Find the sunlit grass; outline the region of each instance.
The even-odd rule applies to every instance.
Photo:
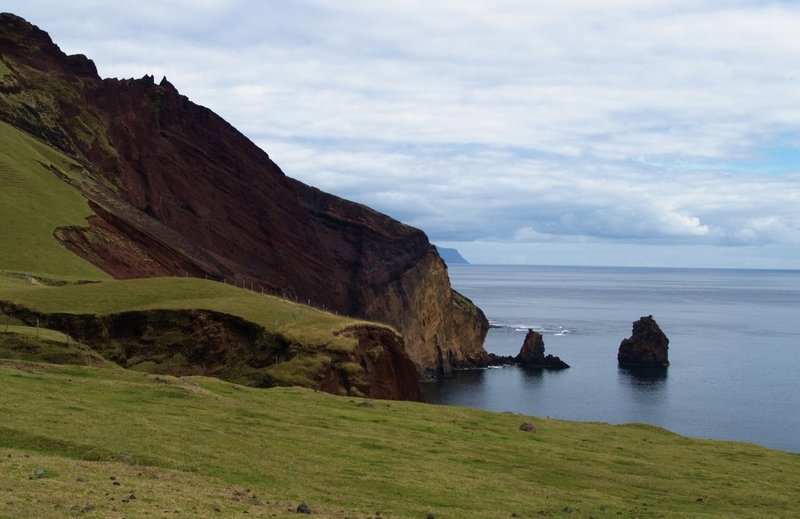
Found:
[[[72,487],[77,474],[64,469],[76,460],[98,460],[97,464],[82,462],[80,474],[100,481],[109,474],[109,462],[125,460],[143,467],[180,471],[176,486],[162,489],[155,502],[183,501],[175,505],[185,514],[214,515],[213,506],[229,506],[218,490],[222,486],[246,488],[266,501],[294,504],[305,501],[333,517],[368,517],[381,510],[383,517],[424,517],[430,511],[438,517],[538,517],[542,515],[592,517],[791,517],[800,511],[800,456],[739,443],[689,439],[654,427],[583,424],[467,409],[402,402],[373,401],[374,408],[359,406],[361,400],[294,388],[250,389],[207,378],[158,377],[121,370],[27,364],[0,363],[0,385],[5,389],[0,404],[0,447],[52,458],[56,475],[46,484],[26,480],[35,463],[15,472],[0,470],[0,488],[16,489],[36,485],[44,502],[69,506],[75,499],[55,487]],[[107,496],[94,495],[95,515],[102,518],[115,504]],[[129,503],[125,517],[143,516],[153,508]],[[518,431],[521,421],[536,422],[536,434]],[[59,517],[54,505],[38,510],[42,517]],[[266,504],[249,511],[269,514],[277,511]]]
[[[161,309],[204,309],[238,316],[313,349],[336,349],[348,351],[355,347],[355,339],[337,332],[351,326],[365,323],[376,327],[380,325],[338,315],[268,295],[258,293],[217,282],[193,278],[149,278],[140,279],[54,286],[31,286],[24,283],[11,282],[0,296],[0,300],[6,300],[45,313],[61,313],[104,315],[122,312]]]
[[[53,232],[56,228],[66,226],[86,226],[86,218],[92,214],[87,202],[78,191],[58,178],[48,167],[52,165],[64,170],[75,167],[73,161],[57,151],[4,122],[0,122],[0,270],[24,272],[47,276],[77,279],[108,279],[107,275],[99,269],[66,249],[54,238]]]
[[[73,364],[112,367],[117,367],[106,360],[102,356],[85,345],[79,343],[62,332],[38,327],[14,325],[10,325],[7,318],[5,323],[0,323],[0,359],[14,359],[26,361],[37,361],[61,364]]]

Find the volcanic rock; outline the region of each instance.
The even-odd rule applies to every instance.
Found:
[[[499,366],[517,364],[517,357],[510,355],[500,355],[493,353],[488,353],[484,360],[483,358],[483,363],[476,367]]]
[[[523,366],[530,367],[540,367],[558,369],[568,368],[570,366],[557,357],[549,354],[545,355],[545,350],[543,338],[541,334],[529,328],[519,354],[515,357],[516,362]]]
[[[669,365],[668,356],[668,348],[669,340],[651,315],[642,318],[632,324],[632,337],[623,339],[619,347],[618,356],[618,362],[620,366],[631,367],[665,367]]]

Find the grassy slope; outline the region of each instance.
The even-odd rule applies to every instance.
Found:
[[[55,240],[53,232],[56,227],[74,225],[86,225],[86,217],[92,214],[87,202],[77,191],[56,177],[46,166],[53,165],[63,170],[71,169],[75,165],[70,159],[4,122],[0,122],[0,223],[0,270],[25,272],[48,276],[85,279],[108,279],[107,275],[89,263],[68,251]]]
[[[236,315],[262,326],[268,330],[313,348],[349,350],[355,346],[355,340],[344,335],[334,336],[333,332],[364,321],[339,316],[275,297],[257,293],[216,282],[192,278],[153,278],[58,286],[30,286],[5,276],[6,287],[0,297],[35,310],[47,313],[63,312],[67,313],[104,315],[126,311],[157,309],[206,309]]]
[[[37,361],[61,364],[73,364],[112,367],[117,367],[85,345],[78,343],[61,332],[44,328],[14,325],[8,323],[0,324],[0,359],[14,359],[28,361]]]
[[[68,338],[64,333],[53,330],[28,326],[10,325],[0,325],[0,333],[5,333],[25,336],[26,337],[35,337],[45,341],[68,344]]]
[[[29,364],[0,361],[0,417],[0,502],[12,517],[62,517],[65,510],[93,507],[85,517],[110,517],[115,507],[129,518],[178,509],[178,516],[210,516],[243,512],[293,517],[286,509],[306,500],[321,517],[367,517],[380,510],[383,517],[423,517],[431,510],[437,518],[570,516],[575,517],[671,517],[796,516],[800,511],[800,456],[744,444],[688,439],[653,427],[586,424],[537,419],[535,435],[517,430],[524,416],[412,403],[374,401],[374,408],[358,406],[361,401],[297,388],[252,389],[204,378],[157,377],[121,370]],[[28,479],[38,467],[45,469],[47,477]],[[110,475],[123,479],[123,487],[111,486]],[[132,492],[138,497],[124,504],[120,500]]]

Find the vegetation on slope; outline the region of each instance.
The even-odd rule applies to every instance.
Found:
[[[212,373],[225,379],[251,385],[297,385],[319,388],[323,372],[331,370],[344,373],[342,378],[353,382],[342,391],[358,394],[365,381],[360,378],[362,367],[352,359],[359,342],[351,330],[361,327],[384,330],[395,337],[395,332],[388,327],[337,315],[297,303],[216,282],[191,278],[155,278],[89,283],[48,285],[42,283],[30,284],[18,276],[0,275],[0,301],[7,301],[5,322],[34,324],[40,317],[51,325],[61,323],[60,331],[90,342],[104,357],[130,367],[155,373]],[[191,351],[205,341],[192,337],[189,328],[196,320],[196,311],[209,311],[244,320],[253,330],[243,350],[234,350],[235,337],[219,341],[230,351],[219,352],[220,364],[212,370],[200,368],[196,363],[207,364],[209,358],[192,359]],[[141,345],[134,348],[104,329],[85,324],[84,320],[121,315],[140,315],[148,327],[131,339]],[[81,337],[87,328],[95,330],[96,337]],[[80,325],[70,322],[69,315],[75,315]],[[215,328],[204,332],[208,334],[220,331]]]
[[[56,286],[20,287],[5,291],[2,298],[43,313],[60,313],[106,315],[129,311],[142,311],[160,309],[205,309],[238,316],[261,326],[270,332],[279,334],[294,342],[301,343],[314,348],[350,351],[355,347],[355,339],[346,335],[333,333],[358,324],[380,325],[337,315],[270,295],[262,294],[221,283],[193,278],[149,278]]]
[[[53,236],[54,229],[64,226],[86,226],[86,218],[92,214],[85,198],[76,190],[57,177],[51,169],[68,170],[79,167],[67,157],[6,123],[0,121],[0,241],[0,270],[23,272],[46,276],[79,279],[108,279],[107,275],[96,267],[65,249]]]
[[[294,388],[256,390],[202,377],[173,378],[100,368],[58,366],[0,361],[0,384],[4,389],[0,404],[0,502],[13,517],[63,517],[66,511],[86,510],[85,517],[140,517],[167,512],[181,516],[228,516],[244,512],[291,517],[297,504],[305,500],[318,517],[405,517],[472,518],[563,516],[568,517],[681,517],[792,516],[800,512],[800,456],[744,444],[690,439],[644,425],[615,426],[534,419],[538,431],[530,435],[518,429],[530,417],[404,402],[364,401]]]
[[[0,326],[0,359],[13,359],[29,361],[38,361],[59,364],[72,364],[102,366],[115,366],[90,348],[71,339],[62,332],[43,328],[4,324]]]

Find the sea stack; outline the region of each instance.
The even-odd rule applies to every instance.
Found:
[[[651,315],[642,318],[632,324],[632,337],[622,340],[618,353],[618,362],[621,367],[665,367],[669,365],[668,354],[668,348],[669,340]]]
[[[529,329],[527,333],[519,354],[515,359],[516,362],[525,367],[537,367],[557,369],[569,368],[569,365],[564,362],[558,357],[551,355],[545,355],[545,349],[542,335],[534,330]]]

